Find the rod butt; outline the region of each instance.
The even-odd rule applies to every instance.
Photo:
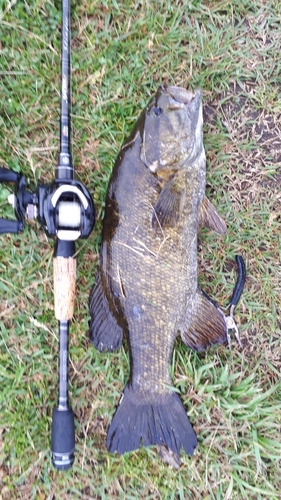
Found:
[[[58,408],[53,411],[52,424],[51,450],[52,456],[52,465],[58,470],[65,470],[70,469],[74,461],[75,443],[75,434],[74,415],[73,410],[69,408],[66,410],[61,410]]]

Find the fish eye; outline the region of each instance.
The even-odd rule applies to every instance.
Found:
[[[151,113],[155,116],[157,116],[161,115],[162,111],[163,111],[162,108],[161,108],[157,106],[153,106],[151,109]]]

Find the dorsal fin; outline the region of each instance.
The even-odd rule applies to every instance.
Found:
[[[99,351],[107,351],[111,352],[118,349],[122,345],[123,330],[116,320],[113,309],[112,304],[110,305],[106,297],[105,291],[102,282],[100,269],[97,274],[96,281],[90,295],[89,306],[91,318],[89,324],[89,328],[90,340]]]

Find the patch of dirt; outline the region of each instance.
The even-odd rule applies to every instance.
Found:
[[[241,165],[241,173],[244,177],[245,181],[242,187],[248,189],[249,181],[252,185],[257,182],[256,187],[275,189],[277,183],[281,182],[281,114],[278,110],[278,89],[273,88],[269,103],[265,98],[263,103],[261,97],[263,90],[256,82],[246,82],[242,87],[237,84],[232,84],[227,92],[221,94],[213,101],[208,101],[204,107],[204,121],[207,126],[222,128],[229,136],[230,143],[227,149],[228,154],[232,154],[232,158]]]

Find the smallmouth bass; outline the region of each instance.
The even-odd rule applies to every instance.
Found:
[[[179,87],[165,86],[160,87],[140,116],[130,136],[121,149],[114,167],[108,189],[103,227],[99,267],[90,298],[90,339],[99,351],[113,351],[119,348],[124,334],[128,335],[130,354],[130,376],[108,431],[107,446],[109,451],[121,454],[138,448],[141,444],[165,446],[178,456],[182,445],[187,454],[192,455],[197,444],[197,438],[179,396],[172,388],[172,381],[169,370],[175,340],[178,332],[187,346],[195,350],[204,350],[210,346],[227,342],[227,329],[225,317],[219,309],[197,286],[197,234],[200,226],[206,226],[224,235],[226,231],[225,223],[205,196],[205,176],[206,164],[203,140],[202,96],[200,90],[191,91]]]

